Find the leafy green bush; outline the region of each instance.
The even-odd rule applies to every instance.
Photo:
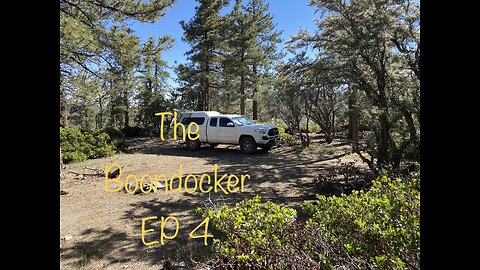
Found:
[[[84,161],[83,160],[103,157],[113,155],[117,149],[114,144],[110,139],[108,134],[99,130],[94,132],[88,131],[83,131],[73,128],[60,128],[60,144],[62,151],[62,158],[64,163]]]
[[[211,210],[204,211],[204,216],[210,218],[215,229],[225,235],[225,239],[221,242],[218,238],[214,240],[214,249],[223,257],[228,257],[232,256],[241,263],[253,264],[265,261],[266,257],[266,251],[283,244],[281,231],[295,220],[296,216],[296,210],[289,208],[280,206],[271,202],[264,204],[261,203],[261,197],[258,195],[251,199],[242,201],[231,207],[225,205],[215,211]]]
[[[321,127],[317,124],[311,120],[309,122],[308,128],[309,132],[313,132],[317,133],[321,132]],[[307,128],[307,122],[304,118],[300,123],[300,129],[302,130],[306,130]]]
[[[373,184],[369,191],[353,191],[351,195],[334,196],[332,197],[318,196],[318,201],[314,203],[305,203],[303,210],[312,217],[307,224],[314,227],[326,228],[324,237],[331,240],[331,244],[338,252],[332,256],[332,262],[337,263],[341,260],[347,260],[363,269],[373,266],[378,269],[419,269],[420,245],[420,202],[419,179],[413,179],[408,182],[398,179],[393,180],[386,177],[379,177]]]
[[[296,143],[296,139],[293,135],[286,133],[282,132],[284,133],[279,133],[280,138],[280,142],[282,143],[286,143],[287,144],[292,145]]]
[[[74,162],[86,160],[88,156],[85,152],[89,151],[85,148],[86,142],[85,144],[85,139],[81,131],[77,129],[69,128],[60,128],[60,144],[62,151],[62,158],[64,163]]]
[[[317,201],[304,203],[302,209],[308,220],[304,222],[297,219],[295,210],[269,202],[263,205],[259,196],[249,200],[245,200],[233,206],[223,206],[216,210],[203,210],[204,216],[210,217],[214,230],[214,250],[219,258],[211,264],[222,269],[420,269],[420,245],[419,214],[420,202],[419,179],[413,179],[408,182],[398,179],[394,180],[384,177],[375,180],[370,191],[353,191],[351,195],[332,196],[332,197],[319,196]]]

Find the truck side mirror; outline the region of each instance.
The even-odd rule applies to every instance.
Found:
[[[227,125],[227,127],[233,127],[236,125],[232,122],[228,122]]]

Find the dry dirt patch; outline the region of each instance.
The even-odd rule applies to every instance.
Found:
[[[60,184],[62,189],[67,190],[68,194],[60,196],[60,202],[61,264],[61,269],[161,269],[166,258],[178,263],[185,263],[188,269],[192,264],[192,257],[201,257],[207,255],[195,253],[208,253],[208,248],[195,248],[204,244],[202,239],[189,239],[188,234],[202,219],[195,209],[213,204],[233,203],[258,194],[266,200],[294,207],[299,205],[302,201],[314,198],[316,192],[314,182],[320,172],[338,165],[339,160],[343,162],[357,161],[360,165],[360,160],[356,155],[346,154],[349,146],[337,141],[332,147],[336,150],[331,155],[311,154],[303,153],[286,146],[273,149],[268,152],[260,151],[254,155],[245,155],[234,146],[220,146],[216,148],[203,147],[200,151],[191,152],[177,144],[162,142],[157,138],[132,139],[129,154],[119,154],[106,158],[91,160],[67,165],[64,171],[65,177]],[[225,195],[196,193],[192,194],[160,191],[156,193],[132,195],[124,192],[108,193],[104,191],[104,177],[83,176],[67,172],[92,173],[88,168],[102,169],[114,163],[121,165],[125,176],[130,173],[135,175],[164,173],[168,176],[179,172],[179,164],[183,165],[183,174],[212,174],[214,164],[218,164],[218,172],[239,175],[247,173],[251,175],[251,180],[245,182],[245,192]],[[180,225],[179,235],[173,240],[166,240],[165,246],[155,245],[148,248],[141,243],[141,218],[149,216],[174,216],[178,218]],[[149,225],[156,231],[146,238],[151,241],[158,236],[159,222],[153,222]]]

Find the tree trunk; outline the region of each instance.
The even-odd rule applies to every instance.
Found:
[[[258,104],[256,100],[255,99],[254,97],[252,106],[253,112],[252,119],[255,120],[259,119],[258,118]],[[255,94],[255,90],[254,88],[254,92]]]
[[[102,99],[101,97],[98,101],[99,108],[99,112],[97,116],[97,122],[96,124],[97,128],[103,128],[103,116],[104,112]]]
[[[310,143],[309,128],[309,126],[310,118],[308,113],[307,113],[305,113],[306,121],[306,137],[307,147]],[[304,106],[305,112],[306,112],[308,111],[308,103],[307,98],[304,98]]]
[[[129,127],[129,113],[128,106],[126,110],[125,109],[125,113],[124,117],[125,115],[125,120],[124,127],[127,128]]]
[[[116,118],[114,109],[112,107],[110,117],[110,126],[116,128]]]
[[[114,92],[114,82],[112,79],[110,82],[110,88],[109,95],[110,101],[109,105],[110,109],[110,120],[109,118],[110,125],[111,127],[116,128],[116,113],[117,111],[116,106],[118,105],[118,101],[115,99],[117,98]]]
[[[390,138],[389,126],[387,117],[386,112],[385,112],[380,115],[380,138],[378,148],[377,166],[380,168],[384,167],[386,165],[390,164],[389,150]]]
[[[349,114],[348,113],[349,118],[348,133],[348,137],[352,142],[352,146],[353,152],[357,152],[359,151],[358,147],[359,139],[359,129],[358,116],[358,112],[355,103],[355,98],[351,95],[350,95],[348,100]]]
[[[243,52],[241,53],[240,62],[240,69],[241,67],[240,74],[240,113],[241,115],[245,115],[245,98],[246,100],[245,93],[245,76],[244,72],[245,58],[245,53]],[[241,33],[243,36],[243,28],[242,26]],[[243,47],[242,50],[244,50]]]
[[[204,104],[203,109],[204,111],[208,111],[209,109],[209,89],[210,87],[209,80],[210,79],[206,78],[205,86],[204,97]]]
[[[377,76],[377,85],[379,90],[378,101],[380,111],[382,112],[379,118],[380,130],[380,138],[378,148],[378,154],[377,165],[380,169],[391,164],[391,156],[394,145],[390,147],[393,140],[390,133],[390,126],[388,120],[388,113],[387,100],[385,90],[386,84],[384,76]]]
[[[205,65],[205,76],[204,80],[205,84],[204,86],[204,90],[203,95],[204,93],[203,102],[203,109],[204,111],[208,111],[210,106],[209,102],[210,94],[210,84],[208,74],[209,76],[210,70],[209,62],[206,62]]]
[[[240,82],[240,113],[241,115],[245,115],[245,76],[243,75],[241,75]]]
[[[310,142],[309,129],[309,119],[310,118],[306,117],[306,146],[309,146]]]
[[[253,67],[253,71],[255,79],[255,84],[253,88],[252,99],[252,111],[253,109],[252,118],[253,120],[257,120],[258,118],[258,106],[256,98],[256,94],[258,91],[257,71],[257,68],[255,64]]]
[[[334,136],[331,131],[327,129],[327,131],[326,129],[324,133],[325,135],[325,140],[327,144],[329,144],[333,142]]]
[[[62,151],[60,146],[60,152],[59,150],[60,154],[60,180],[63,180],[64,177],[63,172],[63,166]]]
[[[128,94],[125,90],[124,105],[125,105],[124,118],[124,127],[127,128],[129,127],[129,119],[130,121],[129,114],[129,105]]]
[[[66,99],[64,90],[62,86],[60,86],[60,122],[61,127],[67,128],[69,126],[68,119],[68,107]]]

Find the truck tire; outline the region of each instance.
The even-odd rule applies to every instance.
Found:
[[[200,149],[201,144],[199,140],[197,139],[198,140],[193,140],[187,139],[186,144],[188,150],[195,151],[199,149]]]
[[[240,147],[242,152],[248,154],[253,154],[255,153],[257,149],[257,145],[255,141],[252,137],[245,137],[241,139],[240,143]]]

